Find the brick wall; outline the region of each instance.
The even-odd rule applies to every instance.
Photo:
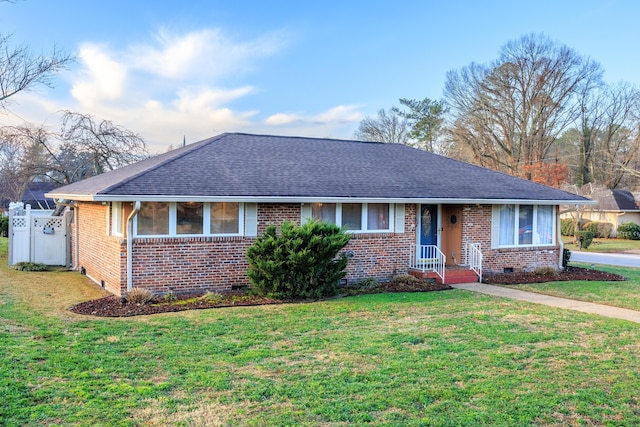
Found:
[[[160,292],[200,292],[208,290],[226,290],[236,286],[248,285],[246,251],[256,238],[251,237],[172,237],[168,238],[136,238],[133,243],[133,286]],[[126,292],[126,240],[107,235],[108,207],[97,203],[80,203],[77,218],[81,238],[78,259],[78,267],[85,267],[88,276],[98,283],[104,282],[105,288],[116,295]],[[364,278],[374,277],[380,280],[387,280],[398,274],[407,273],[411,245],[416,242],[416,205],[406,204],[405,209],[405,233],[369,233],[355,234],[345,249],[353,255],[347,267],[347,280],[352,281]],[[501,271],[505,268],[522,269],[533,269],[539,266],[558,266],[559,247],[491,249],[491,205],[464,205],[462,213],[462,242],[481,243],[484,260],[483,266],[486,271]],[[258,204],[258,233],[262,234],[270,223],[279,225],[285,220],[299,224],[301,213],[299,204],[266,204]]]
[[[464,205],[463,210],[463,227],[462,234],[463,242],[480,243],[483,256],[483,269],[488,272],[502,272],[506,268],[511,268],[515,271],[524,270],[531,271],[538,267],[547,266],[559,268],[559,245],[548,247],[536,247],[492,249],[491,244],[491,227],[492,205]]]
[[[123,261],[123,256],[126,256],[126,246],[122,238],[107,235],[107,223],[109,219],[107,215],[109,209],[108,205],[103,205],[99,203],[86,203],[82,202],[77,205],[74,220],[74,228],[78,227],[79,232],[78,253],[76,253],[75,240],[72,241],[73,255],[77,261],[77,268],[85,271],[88,277],[97,283],[104,286],[108,291],[119,295],[123,283],[126,279]]]
[[[254,238],[234,237],[174,237],[170,238],[152,238],[136,239],[133,244],[133,285],[161,293],[171,290],[175,292],[195,292],[231,290],[235,286],[247,285],[249,281],[246,275],[247,265],[245,256],[247,249],[253,242]]]
[[[267,227],[272,224],[279,228],[282,223],[286,221],[296,224],[300,224],[301,216],[301,208],[300,204],[288,204],[266,203],[260,203],[258,206],[257,219],[258,217],[258,235],[262,235],[266,230]]]
[[[406,204],[405,209],[405,233],[355,233],[344,251],[352,251],[353,255],[348,264],[346,280],[355,281],[359,279],[374,277],[380,280],[388,280],[397,275],[407,273],[411,246],[416,242],[415,231],[416,205]]]

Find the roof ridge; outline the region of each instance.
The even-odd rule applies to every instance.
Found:
[[[242,132],[231,132],[222,134],[219,136],[228,135],[239,135],[259,137],[290,139],[305,140],[329,141],[344,142],[354,143],[377,144],[388,144],[384,143],[375,141],[366,141],[350,139],[346,139],[326,137],[299,136],[291,135],[280,135],[262,134],[258,134]]]
[[[227,132],[219,135],[195,142],[195,143],[178,148],[156,156],[151,157],[146,160],[157,159],[159,157],[167,155],[167,159],[153,165],[152,167],[146,168],[137,173],[132,175],[125,179],[107,187],[103,188],[100,192],[107,192],[113,190],[126,184],[134,179],[138,178],[160,167],[173,162],[196,150],[208,145],[209,144],[229,134]]]

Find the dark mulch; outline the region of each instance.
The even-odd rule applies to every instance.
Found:
[[[247,306],[301,302],[299,301],[284,301],[276,299],[255,296],[242,292],[234,292],[215,296],[216,298],[206,298],[197,296],[179,295],[169,300],[158,298],[152,302],[144,304],[136,304],[124,302],[120,297],[110,296],[95,300],[80,303],[71,307],[70,311],[80,314],[107,317],[124,317],[190,310],[240,306]],[[522,272],[491,274],[486,274],[483,278],[483,283],[496,284],[515,284],[573,280],[608,281],[614,281],[627,280],[622,276],[602,271],[569,266],[566,270],[553,274],[537,274],[533,272]],[[444,285],[431,281],[419,281],[397,282],[392,281],[378,284],[371,287],[345,287],[340,290],[341,296],[391,292],[427,292],[451,289],[449,285]]]
[[[555,274],[537,274],[534,272],[519,272],[491,274],[484,274],[482,282],[489,284],[508,284],[540,283],[554,281],[577,281],[581,280],[590,281],[623,281],[627,279],[623,276],[598,270],[576,267],[572,266],[568,266],[564,271],[560,271]]]
[[[177,295],[168,300],[162,297],[158,297],[153,301],[142,304],[130,303],[120,297],[114,296],[109,296],[95,300],[83,302],[73,306],[68,309],[74,313],[105,317],[125,317],[191,310],[238,306],[249,306],[275,304],[284,303],[280,300],[263,297],[253,296],[238,292],[220,294],[219,298],[211,299],[203,296],[185,295]]]
[[[218,295],[214,300],[200,296],[178,295],[168,301],[160,297],[150,303],[142,304],[128,303],[118,296],[109,296],[95,300],[85,302],[74,305],[68,310],[80,314],[107,317],[125,317],[191,310],[241,306],[249,306],[301,302],[299,301],[284,301],[265,297],[253,296],[243,292],[235,292]],[[342,295],[348,295],[390,292],[422,292],[452,289],[448,286],[430,282],[408,283],[382,283],[370,288],[341,288]]]

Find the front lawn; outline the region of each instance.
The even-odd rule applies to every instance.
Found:
[[[550,295],[604,304],[636,310],[640,310],[640,269],[611,266],[598,265],[597,269],[625,276],[628,281],[573,281],[508,285],[517,289]],[[573,265],[588,268],[589,264],[571,263]]]
[[[625,252],[640,253],[640,240],[629,240],[613,238],[609,239],[595,238],[587,249],[582,249],[583,251],[590,252],[619,253]],[[572,251],[579,251],[578,247],[574,244],[574,238],[571,236],[563,236],[562,238],[566,248]]]
[[[64,308],[80,300],[101,295],[101,290],[76,273],[34,273],[13,271],[6,266],[6,256],[0,258],[0,425],[128,426],[305,425],[469,425],[502,426],[525,425],[640,425],[640,405],[636,387],[640,381],[640,330],[638,324],[456,290],[422,293],[374,294],[314,303],[214,309],[120,319],[91,318],[70,313]]]

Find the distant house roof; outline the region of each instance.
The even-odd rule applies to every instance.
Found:
[[[53,198],[47,197],[45,194],[59,187],[59,183],[49,182],[32,182],[27,185],[27,187],[23,193],[20,201],[26,205],[29,204],[34,209],[55,209],[55,202]]]
[[[592,208],[596,210],[621,212],[622,211],[640,211],[640,206],[632,193],[626,190],[611,190],[604,188],[596,189],[592,194],[592,198],[597,201],[597,205]]]
[[[506,203],[533,202],[545,204],[592,203],[589,199],[564,191],[403,145],[332,139],[226,133],[142,161],[135,164],[62,187],[50,192],[50,197],[84,201],[225,200],[294,202],[317,201],[373,201],[437,203]]]

